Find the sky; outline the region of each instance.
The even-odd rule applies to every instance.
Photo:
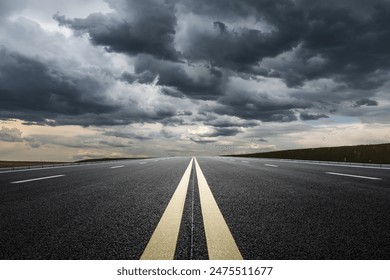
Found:
[[[390,142],[390,1],[385,0],[161,0],[0,0],[0,160],[31,160],[72,161],[90,158],[119,157],[211,155],[250,153],[289,149],[384,143]]]

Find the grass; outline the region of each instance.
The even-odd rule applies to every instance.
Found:
[[[390,164],[390,143],[384,144],[351,146],[329,147],[302,149],[278,151],[258,153],[237,155],[232,155],[230,156],[243,157],[267,158],[290,159],[305,160],[328,161],[360,163]]]

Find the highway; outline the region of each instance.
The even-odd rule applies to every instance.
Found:
[[[47,168],[40,168],[28,170],[0,171],[0,259],[230,259],[390,259],[390,169],[370,166],[350,166],[279,160],[230,157],[169,157]]]

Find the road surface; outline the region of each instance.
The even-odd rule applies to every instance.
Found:
[[[351,166],[265,159],[218,157],[171,157],[58,167],[10,171],[0,171],[0,259],[226,259],[390,259],[390,172],[389,168]]]

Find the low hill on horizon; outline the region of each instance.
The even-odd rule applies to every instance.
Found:
[[[329,161],[344,162],[361,163],[390,164],[390,143],[386,143],[384,144],[375,144],[351,146],[328,147],[312,148],[303,149],[285,150],[268,152],[234,155],[230,155],[228,156],[241,157],[275,158],[282,159],[312,160],[321,161]]]

